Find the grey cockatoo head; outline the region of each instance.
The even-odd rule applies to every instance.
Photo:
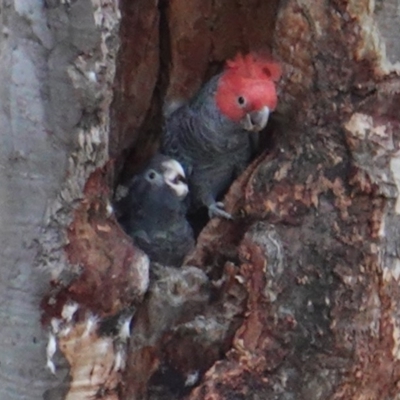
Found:
[[[169,265],[179,266],[187,252],[194,246],[193,233],[189,224],[186,219],[186,211],[187,207],[185,199],[189,192],[184,170],[180,163],[168,156],[157,154],[151,159],[139,173],[132,177],[129,183],[125,188],[125,193],[121,192],[116,204],[119,216],[118,220],[128,235],[134,240],[136,245],[146,252],[152,261],[160,262]]]

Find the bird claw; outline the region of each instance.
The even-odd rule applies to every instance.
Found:
[[[208,214],[210,219],[214,217],[219,217],[224,218],[229,220],[233,220],[233,218],[231,214],[223,210],[224,206],[225,205],[221,202],[217,202],[208,206]]]

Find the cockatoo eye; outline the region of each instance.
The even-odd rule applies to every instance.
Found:
[[[156,179],[157,175],[157,174],[154,170],[150,170],[147,174],[147,178],[151,181],[154,181]]]
[[[237,101],[240,106],[244,106],[246,102],[245,98],[243,96],[239,96],[237,99]]]

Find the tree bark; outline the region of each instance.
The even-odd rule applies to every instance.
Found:
[[[277,398],[282,399],[398,399],[398,328],[397,283],[398,181],[397,174],[399,114],[396,110],[400,98],[398,77],[400,53],[394,39],[399,18],[395,11],[399,2],[389,1],[371,8],[371,2],[334,1],[322,3],[287,1],[280,5],[275,33],[274,50],[285,64],[279,110],[286,120],[275,133],[275,144],[272,151],[258,160],[251,175],[236,183],[228,196],[232,212],[242,206],[247,218],[256,222],[246,230],[238,248],[240,274],[248,291],[246,315],[234,338],[231,350],[207,372],[202,382],[188,398],[195,399]],[[209,224],[202,234],[198,246],[205,246],[196,257],[201,266],[211,254],[220,253],[224,239],[236,228],[223,222]]]
[[[67,242],[66,229],[73,219],[72,212],[75,202],[83,197],[83,188],[90,174],[107,160],[109,105],[111,101],[118,37],[119,11],[114,1],[14,1],[1,1],[1,14],[2,18],[0,63],[1,79],[0,85],[1,103],[0,117],[2,133],[1,160],[1,250],[2,258],[0,286],[0,308],[2,324],[0,330],[1,357],[0,399],[63,398],[68,386],[55,391],[48,391],[64,379],[69,380],[65,362],[60,364],[55,378],[46,366],[46,349],[49,335],[42,325],[40,303],[49,289],[49,281],[59,282],[75,271],[68,263],[63,248]],[[42,258],[34,260],[39,253]]]
[[[201,0],[133,1],[93,0],[3,1],[0,60],[0,119],[2,127],[0,213],[1,218],[0,315],[1,399],[263,399],[399,399],[399,267],[398,244],[400,232],[399,168],[400,88],[399,0],[376,2],[354,0],[216,1]],[[231,187],[225,199],[227,210],[236,216],[235,221],[211,220],[199,235],[196,248],[180,270],[151,265],[146,255],[134,246],[115,221],[110,200],[117,182],[130,174],[157,149],[164,104],[187,99],[236,52],[270,48],[283,67],[278,109],[266,132],[268,146]]]

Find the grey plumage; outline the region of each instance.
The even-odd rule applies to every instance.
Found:
[[[214,100],[214,93],[216,89],[218,77],[214,77],[210,83],[202,88],[198,94],[191,102],[180,107],[166,119],[162,145],[162,152],[175,158],[182,164],[189,179],[190,195],[190,209],[195,210],[202,206],[213,207],[216,203],[217,196],[226,190],[233,179],[238,166],[246,163],[250,155],[247,136],[242,134],[242,129],[238,129],[218,112]],[[226,133],[233,131],[230,135]]]
[[[116,202],[115,206],[118,219],[123,228],[132,238],[137,246],[141,248],[149,257],[152,261],[159,262],[165,265],[180,266],[185,256],[194,247],[194,239],[192,230],[185,217],[186,211],[185,198],[188,192],[184,170],[178,162],[166,156],[158,154],[152,158],[142,171],[133,177],[127,186],[120,191],[124,192]]]
[[[217,216],[231,218],[231,215],[223,210],[223,203],[217,202],[217,198],[226,191],[232,182],[247,166],[254,150],[248,129],[245,129],[243,123],[234,122],[220,113],[216,105],[215,94],[219,79],[221,75],[217,75],[208,82],[188,104],[183,105],[166,118],[162,143],[161,152],[174,158],[182,164],[188,178],[190,196],[190,211],[196,211],[199,207],[204,206],[208,208],[210,217]],[[257,132],[252,132],[251,135],[257,135]]]

